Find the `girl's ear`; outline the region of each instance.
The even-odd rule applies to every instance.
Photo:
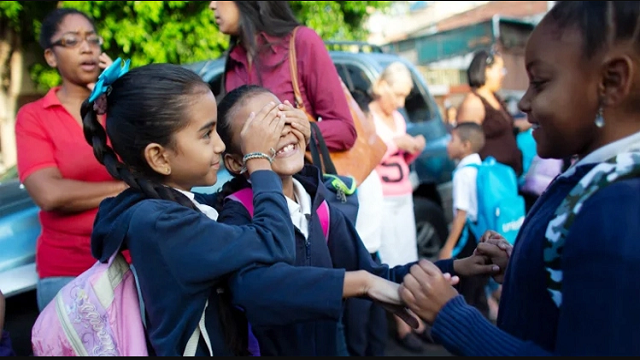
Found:
[[[600,85],[600,90],[603,100],[604,106],[617,106],[626,101],[632,91],[634,81],[637,76],[634,72],[637,71],[633,60],[627,55],[623,54],[614,54],[606,59],[603,65],[602,77],[602,81]]]
[[[44,52],[44,56],[46,61],[49,66],[53,68],[57,68],[57,58],[55,54],[52,49],[46,49]]]
[[[241,171],[243,166],[242,159],[239,155],[231,154],[224,154],[224,163],[225,167],[228,171],[234,175],[239,175]]]

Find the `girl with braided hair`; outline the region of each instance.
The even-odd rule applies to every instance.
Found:
[[[307,288],[286,288],[281,292],[270,292],[250,286],[238,286],[229,293],[227,281],[243,269],[260,265],[261,270],[276,273],[283,267],[290,266],[295,258],[294,231],[280,178],[271,168],[277,146],[291,121],[287,119],[285,107],[274,100],[247,115],[239,136],[243,168],[253,185],[254,215],[252,221],[242,225],[217,223],[218,213],[213,207],[217,195],[202,195],[191,192],[191,188],[211,186],[215,183],[225,146],[217,132],[217,106],[213,93],[197,74],[178,65],[154,64],[128,70],[128,62],[123,69],[118,58],[101,76],[92,94],[82,107],[84,134],[96,157],[114,177],[127,183],[130,188],[114,198],[107,199],[100,204],[92,237],[92,254],[104,263],[117,251],[128,250],[137,273],[142,297],[146,308],[146,321],[151,353],[161,356],[180,356],[206,305],[204,342],[200,344],[196,355],[208,355],[206,344],[208,339],[214,355],[259,355],[259,348],[243,312],[270,323],[283,322],[282,313],[292,313],[296,319],[337,317],[341,312],[342,298],[369,295],[402,309],[398,291],[399,285],[365,272],[336,269],[309,269],[305,272],[310,284],[326,287],[323,282],[331,280],[336,296],[323,295],[323,290],[313,291],[310,299],[297,296]],[[107,114],[106,130],[98,120],[98,114]]]

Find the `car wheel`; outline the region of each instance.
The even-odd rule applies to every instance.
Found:
[[[438,254],[448,236],[448,227],[443,210],[438,204],[428,199],[422,198],[414,198],[414,213],[416,226],[417,238],[418,254],[420,258],[424,258],[430,260],[437,260]]]

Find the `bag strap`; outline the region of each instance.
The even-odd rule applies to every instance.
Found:
[[[290,39],[289,48],[289,59],[290,63],[291,79],[294,92],[294,105],[298,108],[303,110],[308,113],[306,110],[299,86],[298,80],[297,57],[296,55],[295,40],[297,32],[300,27],[299,25],[293,29]],[[312,119],[312,117],[309,118]]]
[[[571,226],[587,200],[599,190],[616,182],[640,176],[640,152],[633,151],[619,154],[596,166],[585,175],[571,191],[556,210],[553,218],[548,224],[545,235],[546,241],[543,253],[548,291],[553,301],[559,308],[562,304],[562,271],[561,260],[565,241]]]
[[[311,139],[310,150],[312,153],[312,159],[315,165],[322,169],[323,174],[337,175],[337,171],[330,156],[330,153],[327,146],[322,134],[316,122],[311,122],[311,126],[312,134]],[[316,153],[314,156],[314,152]]]
[[[201,335],[207,346],[210,356],[214,356],[213,352],[210,338],[207,330],[205,324],[205,318],[206,310],[208,306],[208,299],[206,302],[200,319],[198,325],[192,334],[188,341],[184,351],[183,356],[187,357],[188,356],[190,357],[195,356],[197,349],[198,343]]]
[[[252,218],[254,214],[253,199],[253,193],[251,188],[247,187],[236,192],[226,197],[228,199],[240,202],[246,209],[249,213]]]
[[[227,199],[239,202],[246,208],[252,218],[254,213],[253,202],[253,194],[251,188],[245,188],[234,193],[226,197]],[[319,220],[321,225],[322,231],[326,241],[328,241],[330,222],[330,215],[328,205],[325,199],[320,205],[316,211]]]
[[[330,214],[328,205],[326,201],[327,200],[323,200],[319,207],[316,211],[323,233],[326,242],[328,242],[329,237],[330,221]]]

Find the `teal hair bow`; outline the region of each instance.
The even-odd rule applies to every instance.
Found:
[[[117,58],[112,64],[101,73],[89,98],[89,102],[94,102],[100,95],[105,94],[109,91],[110,86],[119,78],[129,71],[130,60],[126,60],[122,66],[122,58]]]

